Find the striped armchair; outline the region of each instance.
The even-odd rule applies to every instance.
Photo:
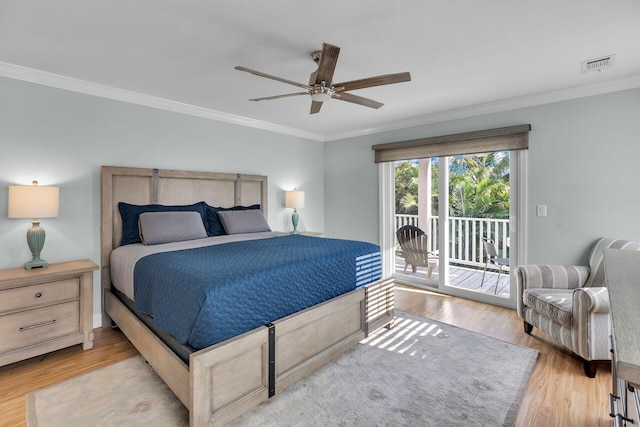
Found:
[[[536,327],[582,358],[585,374],[592,378],[596,376],[596,366],[592,362],[600,360],[610,360],[609,343],[610,329],[609,296],[606,288],[603,257],[604,248],[613,248],[640,251],[640,242],[609,238],[603,238],[594,243],[589,258],[589,266],[528,265],[515,267],[514,272],[517,288],[517,313],[524,321],[524,331],[531,335],[532,328]]]

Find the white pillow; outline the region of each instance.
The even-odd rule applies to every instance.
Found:
[[[204,238],[206,238],[207,234],[200,213],[193,211],[168,211],[164,212],[146,212],[139,215],[139,220],[140,239],[144,245],[151,245]]]
[[[234,234],[258,232],[271,231],[269,226],[261,211],[251,209],[253,210],[235,210],[221,211],[217,212],[224,229],[227,234]]]

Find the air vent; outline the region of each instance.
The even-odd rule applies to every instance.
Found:
[[[609,55],[604,57],[599,58],[585,61],[582,62],[581,66],[582,74],[595,71],[600,71],[600,70],[613,67],[615,60],[615,55]]]

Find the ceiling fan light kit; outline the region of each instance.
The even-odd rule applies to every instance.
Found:
[[[244,71],[262,77],[282,82],[302,88],[306,91],[273,96],[250,99],[250,101],[256,101],[270,100],[294,96],[309,95],[312,101],[310,114],[318,113],[323,103],[333,99],[344,101],[376,109],[385,104],[370,99],[348,93],[348,91],[409,81],[411,80],[409,72],[398,73],[360,79],[342,83],[333,84],[333,76],[341,48],[324,42],[322,50],[312,52],[311,57],[318,65],[317,70],[311,74],[310,81],[308,85],[264,73],[241,66],[236,66],[235,70]]]
[[[312,86],[309,92],[311,99],[316,102],[325,102],[330,100],[335,94],[336,90],[331,87],[326,87],[325,83],[323,80],[320,85],[316,85]]]

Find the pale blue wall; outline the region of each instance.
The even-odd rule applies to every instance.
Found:
[[[33,179],[61,186],[60,217],[42,221],[48,237],[42,256],[52,263],[88,257],[98,263],[100,246],[99,171],[101,165],[129,166],[260,174],[269,175],[269,223],[276,230],[289,230],[290,212],[284,208],[284,190],[295,186],[306,191],[305,208],[301,210],[301,229],[326,232],[330,236],[379,242],[378,166],[373,163],[373,144],[528,123],[532,125],[528,156],[529,262],[564,263],[584,262],[589,244],[601,235],[640,239],[638,184],[640,180],[640,89],[627,91],[365,136],[323,143],[90,96],[0,77],[0,268],[20,267],[30,256],[25,237],[29,220],[7,219],[7,185],[28,183]],[[535,217],[535,204],[548,205],[548,217]],[[97,292],[93,307],[98,313],[99,303]],[[95,273],[96,291],[100,276]]]
[[[88,258],[99,264],[100,238],[99,178],[101,165],[127,166],[221,172],[237,172],[269,176],[269,223],[274,230],[290,230],[291,209],[284,209],[284,191],[296,187],[306,192],[305,208],[300,210],[302,230],[324,231],[324,181],[323,144],[319,142],[95,97],[0,77],[0,269],[18,267],[31,258],[26,241],[26,232],[31,220],[7,219],[7,186],[14,184],[29,184],[34,178],[44,185],[60,186],[60,214],[58,218],[41,220],[47,235],[42,257],[51,263]],[[99,274],[95,273],[94,310],[99,311]]]
[[[532,127],[528,153],[528,242],[528,263],[585,263],[589,246],[597,237],[610,236],[639,240],[640,234],[640,88],[603,95],[405,129],[375,135],[327,142],[325,149],[325,219],[327,236],[338,236],[377,242],[379,238],[378,168],[373,162],[372,145],[383,143],[529,123]],[[548,217],[535,217],[535,204],[547,204]]]

